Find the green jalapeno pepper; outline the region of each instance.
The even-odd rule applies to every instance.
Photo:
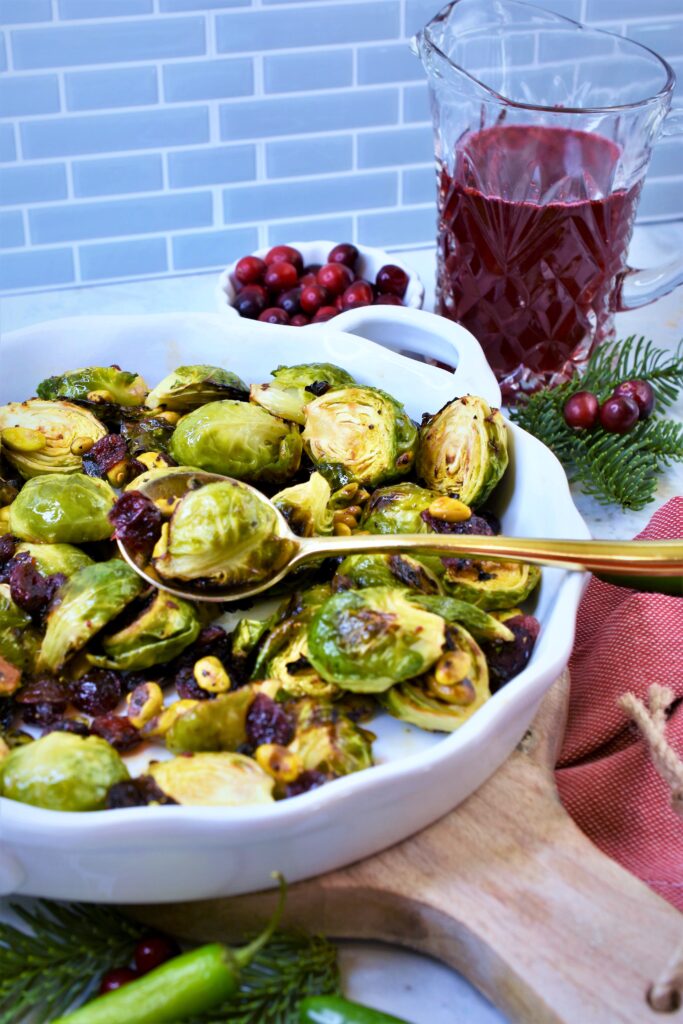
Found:
[[[300,1019],[300,1024],[408,1024],[408,1022],[378,1010],[355,1003],[338,996],[313,996],[303,999],[299,1005]]]

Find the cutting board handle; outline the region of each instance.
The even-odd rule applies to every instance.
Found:
[[[599,851],[575,825],[560,803],[552,774],[565,724],[569,681],[566,674],[550,689],[531,727],[510,759],[469,799],[434,825],[380,854],[352,866],[291,886],[284,924],[339,938],[383,940],[433,956],[461,972],[513,1021],[534,1024],[677,1024],[683,1021],[683,1008],[664,1014],[649,1007],[647,994],[683,937],[683,917],[645,885]],[[236,937],[253,931],[274,909],[274,893],[266,892],[225,899],[132,909],[133,914],[156,926],[196,940]]]

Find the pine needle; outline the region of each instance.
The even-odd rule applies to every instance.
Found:
[[[674,403],[683,385],[683,341],[673,354],[655,347],[651,341],[633,336],[623,341],[615,341],[597,348],[581,376],[556,388],[538,392],[512,411],[511,418],[551,448],[583,491],[603,504],[616,503],[627,509],[640,510],[654,498],[659,474],[674,461],[683,460],[683,424],[656,418]],[[655,408],[652,417],[624,435],[608,432],[599,426],[589,430],[575,430],[567,425],[563,416],[563,408],[568,398],[579,391],[592,391],[602,403],[620,383],[633,379],[645,380],[650,383],[655,393]]]

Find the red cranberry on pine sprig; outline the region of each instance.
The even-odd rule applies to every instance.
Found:
[[[139,975],[135,970],[126,967],[109,970],[102,978],[99,989],[99,994],[102,995],[116,990],[137,979]]]
[[[635,426],[639,419],[640,411],[636,401],[626,395],[613,395],[601,404],[599,415],[601,427],[610,432],[624,434],[628,432]]]
[[[593,393],[586,391],[580,391],[571,396],[564,405],[563,411],[564,419],[568,426],[578,429],[588,429],[594,427],[598,421],[599,411],[599,403],[597,398]]]
[[[612,394],[615,396],[625,396],[630,398],[638,405],[640,419],[647,419],[651,414],[654,408],[655,396],[653,388],[647,381],[639,380],[629,380],[617,386]]]
[[[139,974],[145,974],[157,968],[180,953],[180,949],[176,941],[164,935],[150,935],[142,938],[136,945],[133,956],[136,969]]]

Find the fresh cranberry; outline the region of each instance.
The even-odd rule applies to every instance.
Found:
[[[317,276],[318,283],[326,289],[333,296],[337,296],[343,293],[354,281],[354,276],[352,270],[343,263],[328,263],[319,270]]]
[[[140,977],[137,972],[127,967],[109,970],[103,977],[100,986],[99,991],[100,995],[115,991]]]
[[[237,262],[234,273],[235,277],[240,284],[245,285],[261,283],[266,269],[266,263],[258,257],[252,255],[243,257]]]
[[[322,306],[328,303],[329,296],[326,290],[318,283],[313,283],[302,288],[300,300],[302,310],[307,313],[314,313]]]
[[[270,307],[260,314],[259,321],[268,323],[285,325],[289,323],[289,318],[285,310],[277,307]]]
[[[290,324],[291,326],[302,327],[310,323],[310,319],[303,314],[299,313],[291,317]]]
[[[274,744],[287,745],[294,737],[294,726],[289,716],[282,705],[277,703],[264,694],[257,694],[247,713],[246,720],[246,731],[249,742],[255,747],[265,744]]]
[[[307,276],[312,275],[312,279],[317,278],[317,273],[321,268],[322,264],[316,263],[311,264],[307,264],[303,269],[303,276]]]
[[[605,430],[615,433],[624,434],[630,431],[638,421],[640,414],[639,408],[634,399],[627,396],[617,395],[609,398],[600,407],[599,416],[601,425]]]
[[[266,290],[260,285],[248,285],[241,290],[233,302],[233,306],[242,317],[256,319],[260,314],[266,308],[268,303]]]
[[[91,669],[78,679],[73,681],[70,685],[71,702],[76,709],[92,716],[104,715],[115,709],[122,697],[123,688],[120,680],[115,672],[104,669]]]
[[[118,498],[109,514],[109,519],[115,529],[115,534],[132,554],[148,558],[160,536],[163,522],[163,517],[158,507],[145,495],[138,491],[126,491]]]
[[[647,381],[639,380],[631,380],[622,383],[615,388],[614,392],[614,396],[624,396],[633,399],[639,408],[639,419],[646,419],[650,416],[653,410],[655,401],[655,394],[653,388]]]
[[[91,733],[104,739],[119,753],[127,753],[136,747],[141,741],[139,732],[127,717],[110,714],[106,714],[94,718],[91,724]]]
[[[565,404],[563,410],[564,419],[568,426],[579,429],[589,429],[596,425],[599,415],[599,403],[597,398],[593,393],[586,391],[579,391],[570,397]]]
[[[340,311],[334,306],[322,306],[314,315],[311,322],[314,323],[319,323],[328,321],[338,315]]]
[[[340,243],[331,250],[327,257],[328,263],[339,263],[347,266],[353,271],[355,269],[359,254],[358,250],[353,244],[347,243]]]
[[[303,258],[300,252],[291,246],[281,245],[271,248],[264,258],[266,265],[270,266],[275,263],[280,262],[286,262],[291,264],[295,267],[298,274],[303,272]]]
[[[175,940],[161,935],[151,935],[141,939],[135,947],[133,958],[138,974],[145,974],[153,970],[180,953],[180,949]]]
[[[277,301],[277,305],[286,312],[290,318],[301,311],[300,301],[301,287],[295,287],[280,294]]]
[[[371,285],[367,281],[359,280],[350,285],[343,293],[343,309],[346,310],[371,305],[373,301],[374,295]]]
[[[402,306],[404,305],[401,299],[393,294],[388,293],[377,295],[374,301],[374,305],[387,305]]]
[[[265,286],[275,292],[280,292],[294,288],[297,284],[298,280],[298,274],[297,270],[293,264],[283,261],[278,261],[269,265],[264,276],[264,282]]]
[[[403,269],[395,265],[387,264],[380,268],[376,276],[376,285],[379,292],[385,294],[392,294],[402,298],[406,291],[409,280],[408,276]]]

